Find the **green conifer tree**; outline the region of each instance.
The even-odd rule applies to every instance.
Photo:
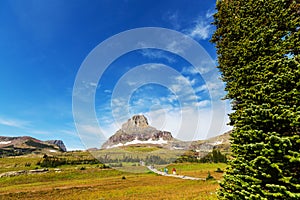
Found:
[[[234,111],[230,116],[231,123],[234,127],[231,137],[232,158],[229,162],[230,166],[224,176],[219,193],[219,199],[300,199],[300,99],[300,0],[217,0],[217,12],[214,16],[216,29],[212,39],[217,48],[219,68],[226,83],[227,98],[232,100],[232,107]]]

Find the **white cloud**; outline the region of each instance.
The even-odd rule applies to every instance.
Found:
[[[3,125],[13,127],[19,128],[23,128],[30,124],[30,122],[22,120],[17,119],[13,119],[0,117],[0,124]]]
[[[112,107],[122,106],[126,105],[123,103],[126,103],[126,100],[122,98],[114,98],[113,100],[112,98],[111,104],[112,102]]]
[[[207,9],[206,16],[207,19],[212,19],[213,15],[217,12],[216,11],[215,9],[209,9],[208,11]]]
[[[167,49],[172,52],[177,54],[181,54],[184,53],[184,48],[183,41],[178,42],[174,40],[173,41],[169,41],[171,42],[167,45]]]
[[[165,102],[174,103],[177,99],[176,95],[170,94],[172,95],[169,95],[165,97],[164,96],[160,98],[160,101],[164,103]]]
[[[165,20],[166,21],[170,23],[173,27],[173,28],[177,30],[181,28],[180,21],[180,19],[177,11],[175,12],[167,12],[163,17]]]
[[[224,86],[225,88],[224,83],[220,82],[222,81],[216,83],[216,82],[207,81],[206,83],[207,89],[212,96],[216,98],[214,99],[220,99],[224,97],[225,95]]]
[[[195,103],[200,99],[202,98],[196,95],[189,95],[185,97],[185,103],[188,104],[190,103],[191,100],[194,104]]]
[[[204,101],[199,101],[194,103],[194,106],[197,107],[206,107],[210,105],[210,101],[208,100],[202,100]]]
[[[100,134],[100,130],[98,126],[93,126],[88,124],[86,125],[80,125],[80,129],[81,129],[85,132],[90,134],[94,134],[96,135]]]
[[[181,73],[189,75],[199,75],[197,74],[201,75],[206,73],[212,70],[213,69],[215,69],[215,66],[212,66],[212,61],[202,60],[200,66],[189,66],[183,67]]]
[[[204,85],[201,85],[195,88],[195,91],[196,93],[205,91],[206,89],[207,91],[207,87],[206,84],[202,84]]]
[[[213,32],[213,25],[210,23],[213,21],[212,17],[214,13],[214,10],[208,10],[206,13],[205,17],[203,16],[199,16],[197,20],[195,21],[194,26],[187,31],[190,36],[196,39],[205,40],[211,37],[211,36]]]
[[[175,94],[179,101],[183,101],[179,103],[181,103],[198,100],[196,99],[200,98],[196,95],[196,92],[193,87],[194,86],[196,85],[197,81],[196,79],[192,79],[189,77],[185,77],[181,75],[178,76],[174,77],[173,78],[173,82],[174,83],[170,84],[170,90],[175,93]]]
[[[194,38],[204,40],[208,39],[212,33],[212,27],[209,23],[209,22],[200,18],[196,23],[194,27],[189,31],[189,35]]]
[[[97,87],[97,83],[91,82],[88,84],[92,87]]]
[[[119,124],[123,121],[127,119],[129,115],[129,111],[130,107],[129,103],[127,99],[122,97],[117,97],[119,98],[113,98],[111,101],[111,109],[112,107],[111,113],[113,118],[111,119],[115,121],[115,123],[119,123]]]
[[[97,83],[93,82],[81,81],[82,86],[86,88],[87,89],[95,88],[99,85]]]
[[[137,84],[137,82],[132,81],[128,80],[127,83],[129,86],[133,86]]]
[[[144,97],[140,97],[142,98],[138,98],[132,101],[131,102],[130,106],[130,110],[135,109],[139,110],[141,108],[146,109],[146,108],[149,103],[149,102],[153,102],[155,100],[150,98]]]
[[[107,138],[106,135],[107,134],[103,128],[104,127],[99,126],[96,124],[81,124],[77,126],[77,130],[79,131],[80,135],[80,140],[82,141],[86,148],[100,147],[102,143],[106,141]],[[108,134],[112,134],[114,133],[110,133]]]
[[[198,79],[192,78],[194,79],[189,79],[190,84],[193,86],[196,84],[197,80]]]
[[[179,139],[187,141],[193,140],[204,139],[218,135],[219,135],[231,129],[231,127],[226,125],[229,121],[228,117],[221,112],[214,111],[210,109],[202,109],[198,110],[193,106],[189,105],[180,109],[162,109],[149,112],[145,114],[149,120],[151,126],[153,126],[160,130],[165,130],[171,132],[173,136]],[[199,104],[206,104],[210,102],[204,101]],[[215,118],[214,120],[211,118]]]
[[[72,93],[73,99],[74,101],[79,102],[79,101],[86,102],[90,102],[96,90],[96,89],[100,88],[100,85],[96,85],[98,84],[94,82],[80,81],[81,82],[77,81],[79,82],[75,85],[74,85]]]
[[[145,69],[150,71],[151,70],[155,70],[160,68],[162,66],[159,64],[151,64],[146,66],[145,65]]]
[[[140,51],[143,56],[151,59],[161,59],[161,58],[166,60],[170,63],[174,63],[175,61],[175,59],[167,54],[166,52],[159,50],[148,49],[144,49]]]
[[[182,71],[180,72],[184,74],[195,75],[199,73],[199,72],[196,68],[192,66],[187,66],[189,67],[183,67]]]

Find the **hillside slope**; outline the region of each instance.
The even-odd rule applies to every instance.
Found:
[[[5,156],[11,156],[24,155],[32,153],[36,153],[37,154],[41,153],[62,152],[66,151],[66,149],[62,141],[58,140],[53,140],[57,142],[55,143],[51,141],[42,141],[35,138],[29,136],[13,137],[0,136],[0,156],[4,157]]]

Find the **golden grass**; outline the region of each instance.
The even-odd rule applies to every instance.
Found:
[[[200,163],[202,164],[196,163],[183,163],[181,164],[173,164],[168,166],[168,169],[170,173],[173,167],[176,169],[177,173],[177,174],[189,176],[202,178],[206,178],[208,174],[208,171],[216,180],[220,180],[222,178],[223,174],[223,173],[214,172],[219,168],[223,170],[224,171],[225,170],[227,165],[223,163]]]
[[[50,183],[48,182],[41,185],[30,184],[28,185],[24,184],[19,187],[11,187],[9,191],[6,191],[4,195],[0,194],[0,199],[59,199],[113,199],[169,199],[216,199],[215,191],[218,186],[214,181],[192,181],[177,179],[169,177],[151,175],[147,175],[128,175],[124,181],[121,176],[110,178],[103,178],[98,180],[94,179],[93,180],[77,181],[75,180],[66,182],[60,181]]]
[[[218,167],[225,170],[226,164],[206,164],[184,163],[182,164],[174,164],[169,166],[169,173],[175,167],[178,173],[189,176],[193,176],[206,178],[208,170],[217,180],[211,181],[202,181],[184,180],[170,177],[160,176],[153,173],[147,172],[135,174],[109,169],[100,169],[95,165],[84,165],[87,170],[79,170],[82,165],[76,166],[65,166],[59,167],[62,169],[61,173],[56,173],[50,168],[50,173],[30,175],[24,175],[13,177],[8,177],[0,178],[0,199],[26,199],[35,200],[39,199],[48,200],[52,199],[63,200],[67,199],[78,200],[103,199],[108,200],[126,200],[135,199],[152,200],[163,199],[168,200],[212,199],[216,199],[216,191],[219,186],[217,181],[220,179],[222,174],[214,172]],[[1,172],[9,171],[13,171],[21,169],[28,169],[24,165],[27,161],[32,163],[31,168],[35,167],[34,163],[41,159],[36,157],[17,157],[15,158],[6,158],[0,159],[0,166]],[[124,175],[125,179],[121,179]]]

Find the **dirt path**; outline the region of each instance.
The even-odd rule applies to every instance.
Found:
[[[163,176],[167,176],[171,177],[184,179],[189,180],[201,180],[205,181],[207,179],[203,178],[191,177],[182,175],[168,174],[167,174],[164,172],[162,172],[151,166],[147,166],[148,169],[155,173]]]

